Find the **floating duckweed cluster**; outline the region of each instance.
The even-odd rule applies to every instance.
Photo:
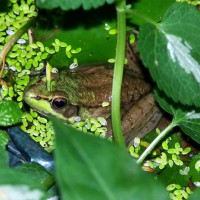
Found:
[[[6,55],[6,69],[3,74],[4,78],[9,73],[10,82],[15,82],[14,86],[4,84],[0,89],[0,99],[5,99],[10,100],[16,97],[20,107],[22,107],[22,96],[24,88],[28,84],[30,71],[23,69],[24,59],[27,55],[25,43],[28,41],[28,34],[26,33],[19,38],[17,42],[13,47],[11,51]],[[8,3],[8,11],[0,13],[0,50],[2,50],[4,46],[19,29],[31,18],[37,16],[36,8],[34,4],[34,0],[26,0],[28,1],[20,0],[22,1],[14,0],[9,0]],[[17,78],[16,75],[11,71],[17,71]],[[7,70],[10,69],[10,71]]]
[[[30,77],[27,75],[25,75],[21,77],[16,77],[16,84],[15,82],[14,86],[15,87],[11,86],[2,85],[0,91],[0,99],[9,100],[13,100],[11,99],[16,98],[17,101],[20,108],[24,107],[23,106],[23,102],[22,101],[23,97],[23,93],[25,88],[28,84]]]
[[[35,73],[42,71],[45,67],[46,62],[49,58],[49,57],[58,52],[64,47],[67,58],[71,58],[82,50],[81,48],[73,49],[71,45],[68,44],[57,39],[53,42],[50,47],[46,46],[40,41],[33,41],[31,30],[29,30],[21,36],[13,46],[7,55],[4,55],[3,51],[4,46],[14,37],[18,30],[22,28],[25,23],[32,18],[37,16],[37,11],[35,5],[35,0],[9,0],[8,5],[8,11],[0,13],[0,50],[2,58],[5,56],[6,60],[5,59],[6,66],[4,72],[3,70],[2,78],[6,79],[7,77],[8,81],[0,85],[0,100],[17,100],[20,108],[24,107],[23,106],[23,93],[25,88],[28,84],[30,80],[30,74]],[[50,123],[45,118],[41,117],[31,110],[30,109],[30,113],[24,113],[22,120],[23,125],[20,127],[29,134],[30,134],[33,139],[38,142],[48,151],[52,151],[54,148],[54,133]],[[74,63],[78,63],[77,59],[74,57]]]
[[[141,143],[140,138],[136,137],[135,137],[133,141],[133,145],[129,147],[129,152],[131,156],[137,159],[138,157],[139,159],[139,154],[141,147],[142,144]]]
[[[167,191],[170,192],[169,197],[170,195],[170,199],[175,200],[177,200],[188,199],[190,194],[192,194],[192,192],[189,187],[183,188],[182,189],[181,185],[177,184],[169,184],[166,188]]]
[[[31,108],[30,113],[24,113],[22,119],[22,124],[21,129],[28,133],[33,139],[34,140],[40,144],[46,151],[51,152],[54,148],[55,147],[54,145],[55,135],[50,121],[47,121],[47,119],[40,116],[35,112],[34,112]]]
[[[16,0],[9,0],[8,3],[8,11],[0,13],[0,49],[7,43],[14,33],[18,30],[31,18],[37,16],[36,8],[34,4],[34,0],[27,0],[26,2],[23,0],[20,1]],[[18,43],[16,47],[14,48],[20,47],[21,44],[25,43],[28,38],[28,34],[27,33],[23,35],[22,36],[17,42]]]
[[[175,142],[173,145],[173,141],[171,137],[169,137],[164,141],[163,141],[160,148],[153,152],[152,153],[153,159],[147,160],[143,165],[143,169],[146,171],[152,172],[156,170],[158,168],[159,170],[163,170],[167,167],[173,167],[174,165],[179,166],[184,166],[183,160],[182,162],[181,157],[187,155],[191,152],[191,148],[190,147],[182,148],[179,142]],[[166,188],[166,189],[169,193],[170,199],[175,200],[177,200],[188,199],[190,194],[192,193],[189,187],[184,187],[178,184],[172,183],[174,184],[169,184]],[[144,141],[140,141],[140,139],[136,137],[133,142],[133,145],[129,147],[129,152],[131,156],[137,159],[140,155],[141,153],[141,149],[148,146],[148,143]],[[189,166],[185,166],[186,167],[179,169],[179,174],[183,176],[187,176],[188,175],[190,171],[190,167]],[[195,169],[200,171],[200,160],[199,162],[197,161],[195,165]],[[156,132],[159,134],[159,131]],[[195,186],[196,182],[194,184]]]
[[[39,143],[46,151],[51,152],[55,147],[55,143],[54,145],[55,139],[55,134],[52,127],[51,122],[44,118],[39,115],[31,109],[30,108],[30,113],[24,113],[22,118],[22,122],[21,129],[26,132],[30,135],[32,139]],[[84,121],[81,121],[79,117],[78,119],[76,116],[74,123],[70,125],[78,130],[85,132],[83,133],[92,134],[98,136],[102,138],[106,138],[107,128],[106,129],[107,122],[104,118],[100,117],[96,119],[92,118],[89,118]],[[111,137],[107,139],[111,140]]]
[[[34,42],[31,33],[31,29],[26,33],[25,33],[20,37],[6,56],[6,67],[3,73],[3,77],[5,77],[9,74],[8,78],[12,77],[14,80],[8,82],[12,82],[12,85],[6,84],[4,85],[8,85],[0,88],[0,99],[8,99],[17,98],[20,107],[24,106],[21,100],[24,89],[27,85],[29,81],[29,76],[33,71],[35,72],[43,70],[45,68],[45,64],[49,57],[58,52],[61,48],[65,48],[65,51],[68,58],[72,58],[72,55],[78,53],[82,50],[81,48],[73,49],[71,45],[67,45],[65,42],[61,42],[59,39],[55,39],[51,46],[52,47],[45,46],[42,42],[38,41]],[[34,0],[9,0],[8,5],[8,11],[0,13],[0,48],[1,56],[5,56],[2,51],[4,47],[8,42],[15,34],[26,22],[32,18],[37,16],[37,13]],[[77,63],[77,58],[73,60]]]
[[[107,121],[102,117],[98,117],[97,119],[93,118],[89,118],[84,121],[82,121],[82,120],[78,118],[77,120],[75,117],[75,121],[72,125],[72,127],[73,127],[85,133],[93,134],[97,136],[99,136],[103,138],[107,137],[106,136],[107,131],[106,124],[107,126]]]
[[[162,143],[162,147],[164,151],[162,152],[161,152],[160,156],[159,156],[154,159],[146,161],[145,166],[147,166],[153,169],[157,168],[158,167],[159,169],[163,169],[167,166],[173,167],[172,166],[174,165],[181,166],[183,165],[183,161],[181,160],[180,156],[188,154],[191,150],[191,148],[190,147],[184,148],[186,149],[181,148],[180,143],[176,142],[174,145],[174,148],[169,148],[169,142],[172,140],[170,136],[168,139],[163,142]]]

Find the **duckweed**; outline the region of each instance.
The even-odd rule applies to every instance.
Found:
[[[107,126],[107,121],[102,117],[98,117],[97,119],[93,118],[89,118],[83,121],[78,117],[76,116],[73,121],[75,122],[70,126],[74,127],[79,130],[84,132],[85,133],[91,133],[97,136],[104,138],[106,137],[107,129],[106,124]]]
[[[117,33],[117,29],[110,29],[109,32],[110,35],[116,35]]]
[[[73,49],[71,45],[68,44],[57,39],[52,43],[51,47],[45,46],[42,42],[38,41],[29,44],[29,37],[28,33],[24,33],[17,41],[9,52],[6,56],[6,68],[4,71],[2,78],[6,77],[10,70],[12,70],[14,79],[13,85],[0,85],[0,99],[9,100],[17,100],[21,109],[23,106],[23,93],[25,88],[28,84],[30,79],[30,75],[32,71],[39,71],[44,69],[46,62],[49,58],[49,56],[58,52],[62,48],[66,49],[66,53],[68,58],[72,58],[72,53],[75,54],[80,53],[82,49],[80,47]],[[37,12],[34,0],[21,1],[13,0],[9,0],[9,12],[0,12],[0,51],[4,46],[17,31],[31,18],[37,16]],[[54,147],[54,138],[55,138],[52,127],[50,123],[47,119],[40,116],[30,108],[30,112],[23,115],[21,128],[29,134],[32,138],[40,143],[47,151],[51,151]],[[77,65],[78,61],[75,57],[73,62]],[[55,84],[52,80],[51,87]],[[103,132],[101,129],[99,132]],[[99,129],[97,127],[96,131]]]
[[[135,35],[134,34],[130,34],[129,39],[129,43],[132,44],[135,42]]]
[[[200,160],[198,160],[195,164],[195,169],[198,171],[196,172],[200,172]]]
[[[169,194],[170,198],[170,199],[175,200],[177,200],[188,199],[190,194],[192,194],[192,192],[189,187],[183,188],[178,184],[169,184],[166,188],[166,190],[170,192]]]
[[[42,145],[46,151],[51,152],[54,148],[54,142],[55,138],[53,128],[50,121],[47,120],[47,119],[40,116],[35,112],[34,112],[31,108],[30,113],[24,113],[24,114],[22,118],[22,122],[21,129],[28,133],[36,142],[40,143],[41,147]]]

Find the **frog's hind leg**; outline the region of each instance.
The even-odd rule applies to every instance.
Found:
[[[127,145],[136,137],[142,138],[143,137],[149,132],[156,127],[157,124],[160,120],[163,114],[162,110],[161,109],[157,104],[154,98],[152,93],[150,93],[138,101],[136,105],[135,103],[122,118],[122,130],[124,134],[125,140]]]

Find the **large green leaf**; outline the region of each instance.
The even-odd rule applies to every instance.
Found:
[[[0,178],[1,176],[0,183],[0,199],[16,199],[25,200],[29,199],[36,200],[42,200],[42,199],[44,195],[44,191],[41,190],[40,186],[37,185],[37,182],[36,182],[29,176],[21,172],[18,172],[14,170],[7,168],[2,168],[1,166],[0,173]]]
[[[199,34],[200,30],[200,13],[196,10],[194,6],[189,5],[186,3],[174,3],[168,10],[160,24],[147,24],[142,27],[139,36],[138,48],[141,54],[142,59],[145,65],[149,68],[151,75],[156,82],[159,88],[165,91],[166,94],[176,102],[180,102],[184,104],[200,106],[200,44],[199,46],[200,36]]]
[[[2,100],[1,102],[0,100],[0,126],[7,126],[15,124],[21,121],[22,112],[19,107],[17,103],[13,101],[6,101]]]
[[[188,106],[184,106],[179,103],[175,103],[162,92],[158,90],[154,90],[156,100],[157,100],[159,104],[166,112],[170,113],[173,117],[173,123],[177,124],[183,131],[183,132],[189,136],[194,140],[199,143],[200,143],[200,113],[199,109],[194,110],[194,109]]]
[[[84,10],[87,10],[92,8],[96,8],[101,6],[105,4],[106,3],[110,4],[116,1],[114,0],[36,0],[37,6],[39,6],[41,8],[51,9],[59,7],[64,10],[70,10],[70,9],[74,10],[82,6]]]
[[[55,152],[56,166],[56,175],[62,198],[62,199],[97,200],[120,200],[122,199],[126,200],[133,199],[137,200],[146,199],[150,200],[161,199],[168,199],[165,190],[159,182],[155,181],[153,177],[141,170],[141,169],[132,159],[127,153],[114,144],[94,136],[84,134],[70,127],[68,127],[58,120],[53,120],[54,129],[56,133],[56,148]]]
[[[157,22],[161,20],[169,6],[173,3],[174,3],[174,0],[162,0],[164,1],[158,0],[150,0],[152,1],[146,0],[142,0],[138,1],[134,1],[132,5],[131,10],[133,10],[133,12],[131,11],[128,15],[128,17],[132,23],[139,25],[141,25],[145,23],[145,18],[147,17],[156,21]]]

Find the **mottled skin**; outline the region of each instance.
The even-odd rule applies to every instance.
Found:
[[[65,92],[67,98],[69,103],[73,105],[85,106],[90,107],[98,107],[102,105],[102,102],[111,102],[112,98],[112,87],[113,69],[102,66],[93,66],[89,67],[86,67],[78,69],[62,71],[56,79],[56,84],[54,90],[56,91]],[[148,93],[151,89],[150,85],[142,79],[134,75],[131,70],[125,70],[124,75],[122,87],[121,103],[125,104],[131,101],[136,101],[142,96]]]

